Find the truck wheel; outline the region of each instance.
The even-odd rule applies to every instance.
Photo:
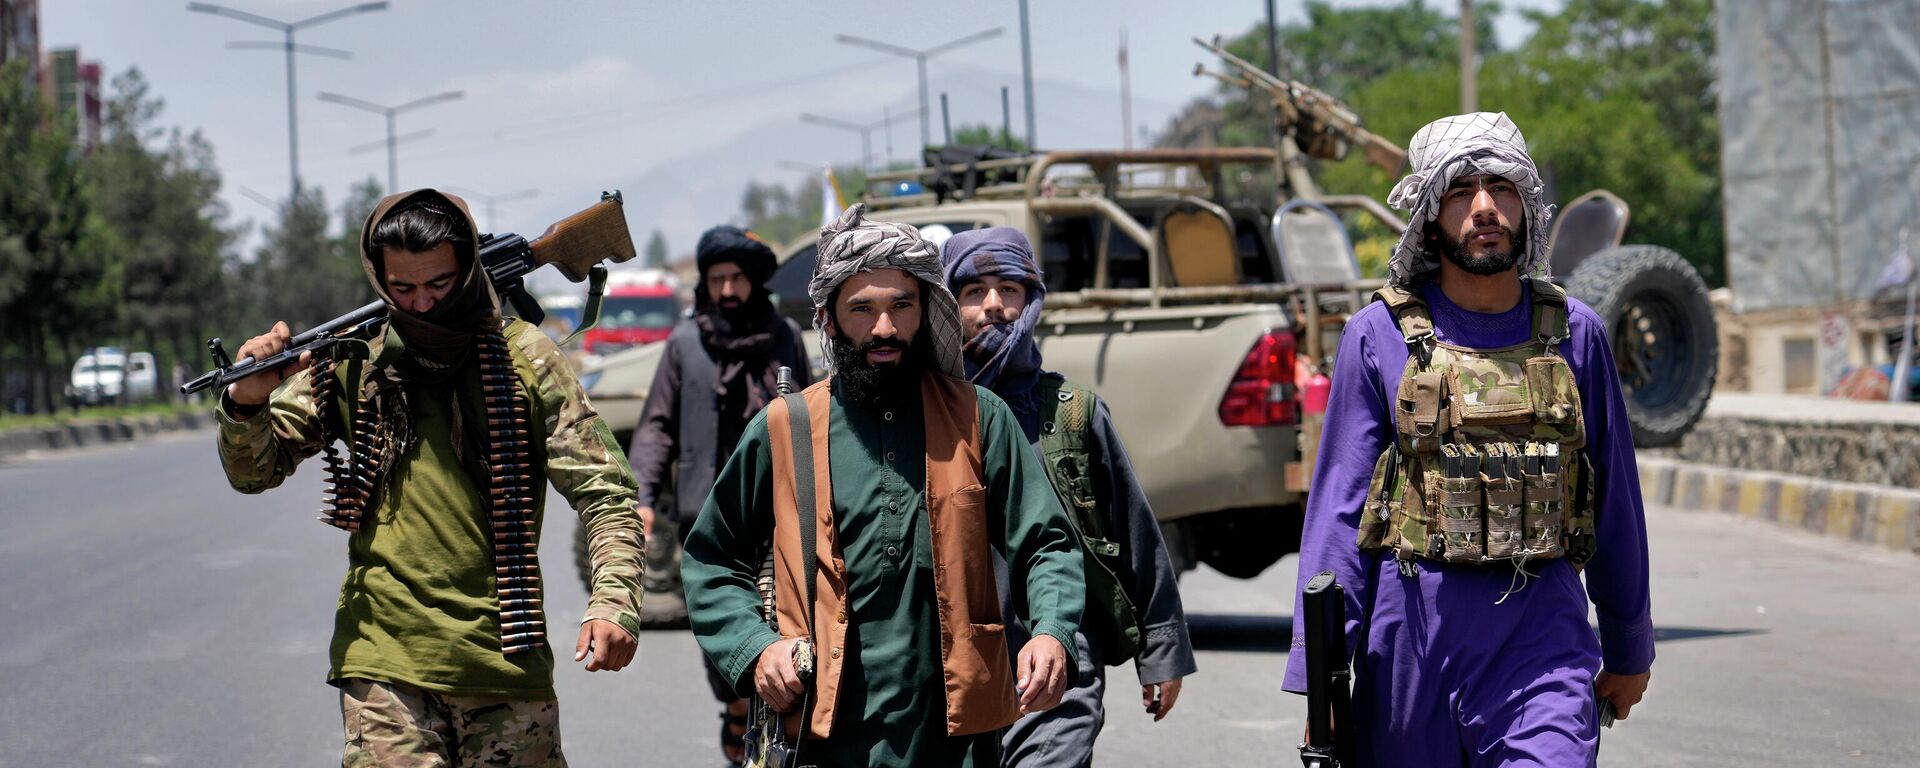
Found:
[[[1718,354],[1716,323],[1706,289],[1697,271],[1676,252],[1660,246],[1636,245],[1606,249],[1585,259],[1566,282],[1568,294],[1588,304],[1604,322],[1625,395],[1626,408],[1637,448],[1662,447],[1677,444],[1701,417],[1710,398],[1717,370]]]
[[[1234,509],[1187,518],[1188,531],[1199,560],[1227,576],[1240,579],[1253,579],[1285,555],[1299,551],[1303,513],[1301,505],[1291,505],[1282,507]]]

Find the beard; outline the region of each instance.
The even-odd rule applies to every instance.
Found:
[[[836,337],[832,346],[834,386],[851,402],[866,405],[900,399],[918,380],[918,376],[927,369],[925,345],[917,342],[911,344],[894,339],[873,339],[862,345],[856,345]],[[903,350],[899,361],[888,363],[874,363],[868,359],[868,352],[883,348]]]
[[[1517,234],[1513,228],[1501,227],[1507,239],[1507,247],[1501,250],[1491,250],[1479,253],[1468,253],[1466,247],[1450,233],[1442,232],[1437,239],[1442,256],[1449,262],[1470,274],[1481,276],[1498,275],[1512,270],[1518,262],[1523,246],[1522,234]]]

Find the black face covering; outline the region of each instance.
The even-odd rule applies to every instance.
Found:
[[[387,197],[368,219],[362,238],[362,261],[379,297],[390,307],[390,320],[396,332],[406,340],[409,352],[429,369],[458,365],[466,359],[477,334],[496,330],[499,304],[484,270],[477,267],[472,220],[458,199],[429,189]],[[399,308],[388,293],[381,267],[384,259],[376,258],[372,237],[379,224],[393,215],[420,207],[451,218],[464,242],[455,246],[462,271],[453,289],[427,312],[416,316]]]

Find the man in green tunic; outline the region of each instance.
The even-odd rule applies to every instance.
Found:
[[[803,393],[776,401],[749,424],[687,539],[682,566],[693,628],[704,650],[743,694],[755,694],[792,718],[791,732],[804,732],[799,763],[824,766],[997,766],[998,731],[1024,714],[1057,704],[1077,666],[1069,651],[1084,604],[1080,551],[1065,516],[1013,415],[995,395],[962,381],[957,307],[940,277],[937,249],[908,225],[864,221],[858,205],[823,231],[810,291],[831,376]],[[1016,662],[1009,659],[990,550],[1002,551],[1030,614],[1018,618],[1034,633]],[[774,556],[778,631],[761,622],[755,580],[770,545]],[[808,590],[796,494],[813,498],[818,573]],[[810,454],[813,491],[796,491],[796,451]]]
[[[533,478],[542,475],[569,500],[587,529],[594,584],[573,656],[591,671],[621,669],[635,653],[642,541],[633,480],[609,430],[591,408],[574,374],[554,344],[533,325],[500,318],[497,299],[477,260],[474,223],[463,201],[429,189],[387,197],[367,220],[362,241],[363,267],[390,312],[385,338],[316,367],[310,359],[236,382],[223,393],[218,411],[220,456],[232,487],[253,494],[279,485],[301,461],[324,450],[332,482],[325,521],[349,531],[348,572],[337,611],[328,682],[341,689],[346,765],[564,766],[535,551],[546,493]],[[264,359],[286,348],[289,329],[281,323],[242,346],[238,355]],[[333,445],[338,439],[349,446],[344,460]]]

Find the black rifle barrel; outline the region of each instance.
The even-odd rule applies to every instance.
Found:
[[[1343,588],[1338,584],[1332,571],[1321,571],[1309,580],[1303,591],[1302,609],[1303,631],[1307,669],[1308,709],[1306,742],[1299,747],[1303,763],[1308,768],[1337,768],[1351,759],[1336,736],[1336,729],[1350,735],[1352,723],[1336,722],[1349,715],[1348,667],[1346,653]]]

